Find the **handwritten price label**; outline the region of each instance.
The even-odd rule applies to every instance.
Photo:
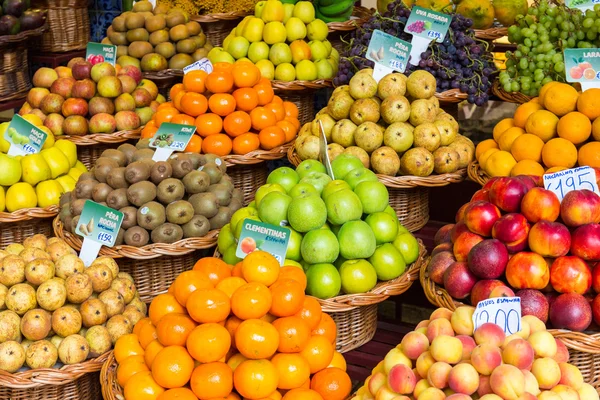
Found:
[[[191,64],[183,68],[184,74],[186,74],[191,71],[196,70],[200,70],[204,71],[208,74],[209,74],[213,71],[213,67],[211,62],[206,58],[204,58]]]
[[[430,38],[437,40],[440,39],[443,41],[443,36],[440,32],[432,31],[431,30],[427,32],[427,36]]]
[[[561,201],[568,192],[575,190],[581,190],[585,189],[590,190],[600,195],[600,192],[597,183],[595,170],[593,168],[585,166],[561,171],[551,174],[545,174],[543,177],[544,185],[545,189],[554,192]]]
[[[472,318],[473,318],[474,330],[478,329],[482,325],[486,323],[493,323],[501,327],[507,335],[514,334],[521,330],[521,301],[520,297],[501,297],[484,300],[478,303]]]

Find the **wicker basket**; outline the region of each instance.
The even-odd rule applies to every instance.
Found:
[[[250,13],[244,12],[230,12],[228,13],[222,13],[192,16],[191,19],[201,24],[203,31],[214,46],[222,46],[224,39],[228,36],[232,29],[236,27],[241,20]]]
[[[328,39],[331,43],[333,47],[337,49],[340,54],[345,44],[342,37],[362,26],[373,14],[375,10],[360,6],[355,6],[352,13],[351,19],[343,22],[332,22],[327,24],[329,30]]]
[[[585,382],[593,386],[600,393],[600,375],[598,371],[600,370],[600,342],[600,333],[596,333],[590,334],[582,332],[574,332],[566,330],[552,329],[548,330],[555,338],[559,339],[565,344],[569,351],[569,363],[578,367],[582,374]]]
[[[58,369],[38,369],[10,374],[0,370],[0,399],[4,400],[23,399],[66,400],[101,400],[99,373],[104,363],[113,352],[109,352],[97,358],[88,360],[80,364],[68,365]]]
[[[36,208],[22,209],[11,213],[5,212],[0,212],[0,224],[2,231],[0,238],[0,248],[3,248],[12,243],[22,243],[28,237],[38,234],[43,234],[48,237],[53,236],[52,219],[58,214],[59,210],[58,205],[45,208]]]
[[[514,103],[521,104],[528,102],[533,98],[528,96],[527,96],[519,92],[510,93],[506,92],[503,88],[496,79],[492,87],[492,93],[501,99],[502,101]]]
[[[35,29],[23,31],[15,35],[6,35],[0,36],[0,47],[4,48],[10,46],[17,44],[21,44],[31,38],[42,35],[48,28],[48,24],[46,21],[43,26]]]
[[[238,155],[232,154],[221,157],[225,162],[228,167],[242,165],[252,165],[262,163],[266,161],[272,161],[281,159],[287,156],[288,149],[293,146],[294,140],[270,150],[261,150],[261,149],[250,152],[243,155]]]
[[[104,400],[124,400],[124,395],[123,390],[117,382],[117,372],[118,364],[112,352],[110,352],[108,357],[102,366],[100,374],[101,393]]]
[[[29,75],[28,58],[28,52],[26,44],[22,43],[17,45],[7,44],[8,47],[3,47],[0,43],[0,101],[6,101],[13,100],[27,94],[32,86]]]
[[[494,27],[486,29],[474,29],[475,37],[479,39],[491,41],[491,40],[495,40],[508,35],[508,27]]]
[[[446,105],[459,103],[467,99],[468,95],[462,92],[458,89],[451,89],[443,92],[435,92],[435,96],[439,101],[441,105]]]
[[[490,178],[488,174],[482,169],[477,161],[472,161],[468,166],[467,170],[469,179],[481,185],[485,185]]]
[[[294,81],[290,82],[276,81],[272,81],[273,88],[276,94],[280,96],[283,100],[293,102],[298,108],[299,112],[298,119],[301,124],[312,121],[315,115],[315,101],[314,97],[317,91],[326,88],[332,87],[332,80],[318,80],[316,81]]]
[[[169,99],[169,93],[171,88],[176,84],[182,82],[183,78],[183,70],[167,69],[159,72],[147,72],[143,73],[143,78],[150,80],[156,84],[158,89],[159,93],[165,97],[165,99]]]
[[[111,133],[113,134],[91,134],[80,136],[60,136],[59,139],[65,139],[71,141],[77,145],[78,160],[82,162],[88,169],[91,169],[104,150],[115,148],[119,145],[128,141],[134,143],[140,139],[142,127],[135,130],[127,130]]]
[[[269,172],[266,163],[262,163],[249,165],[241,164],[228,168],[227,173],[232,180],[235,188],[242,190],[244,198],[244,205],[246,205],[253,201],[257,190],[266,183]]]
[[[445,289],[439,286],[429,278],[427,270],[430,259],[430,257],[427,257],[422,264],[419,273],[419,280],[425,295],[428,301],[435,306],[447,308],[452,311],[464,304],[451,297]]]
[[[36,8],[47,9],[47,20],[49,25],[49,29],[42,36],[38,44],[39,48],[42,52],[66,52],[76,50],[85,49],[90,39],[90,24],[88,12],[88,5],[86,0],[36,0],[31,3]]]

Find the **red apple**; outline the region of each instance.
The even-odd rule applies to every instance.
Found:
[[[429,278],[434,282],[438,284],[443,284],[443,278],[444,274],[448,267],[456,261],[452,253],[448,251],[442,251],[432,256],[428,265],[427,269]]]
[[[570,227],[575,227],[592,223],[600,223],[600,196],[589,190],[576,190],[567,193],[564,197],[561,203],[561,217],[565,224]]]
[[[72,90],[74,85],[76,81],[73,77],[68,77],[66,78],[59,78],[53,82],[50,88],[50,92],[53,93],[58,94],[65,99],[69,99],[72,95]]]
[[[549,317],[553,327],[559,329],[566,329],[574,331],[583,331],[588,328],[592,320],[592,310],[590,305],[584,296],[576,293],[568,293],[559,295],[550,308]]]
[[[503,275],[509,258],[506,246],[500,241],[496,239],[487,239],[475,245],[468,254],[468,265],[471,272],[480,279],[494,279]]]
[[[470,301],[473,306],[475,306],[481,301],[488,299],[493,291],[497,289],[501,289],[507,287],[505,283],[499,280],[489,279],[491,280],[481,280],[476,283],[472,289],[471,294]]]
[[[78,98],[68,98],[62,105],[62,112],[63,116],[67,117],[73,115],[86,116],[88,112],[88,103],[84,99]]]
[[[593,319],[596,324],[600,324],[600,294],[594,298],[594,299],[591,306],[592,307]]]
[[[463,221],[466,208],[470,205],[470,203],[466,203],[460,207],[455,216],[455,222],[458,223]]]
[[[587,261],[596,260],[600,260],[600,224],[586,224],[575,229],[571,237],[571,254],[578,256]]]
[[[434,237],[434,243],[436,246],[442,243],[449,242],[451,242],[451,238],[450,234],[454,225],[455,224],[448,224],[443,226],[436,232],[436,233]]]
[[[72,92],[72,97],[77,98],[82,98],[87,100],[91,100],[95,96],[96,92],[96,84],[90,79],[84,79],[82,80],[76,81],[73,87]]]
[[[490,187],[489,197],[491,202],[502,210],[508,212],[519,212],[521,205],[521,200],[528,191],[528,187],[519,179],[512,177],[501,177]]]
[[[542,186],[543,188],[543,177],[541,176],[521,175],[514,177],[524,183],[527,188],[528,191],[535,187]]]
[[[509,284],[516,289],[544,289],[547,285],[549,281],[549,270],[548,265],[545,259],[537,253],[529,252],[523,252],[515,254],[511,257],[507,265],[505,274]]]
[[[592,267],[592,287],[595,293],[600,293],[600,262],[593,264]]]
[[[580,258],[576,256],[563,256],[555,259],[550,268],[550,281],[554,289],[560,293],[572,293],[585,294],[591,288],[592,280],[592,274],[590,269],[586,263]]]
[[[524,289],[518,291],[515,295],[521,298],[521,312],[523,316],[527,315],[531,315],[535,316],[543,322],[546,323],[548,318],[549,306],[548,298],[538,290],[530,289]]]
[[[509,213],[497,220],[492,229],[492,237],[499,240],[505,244],[509,253],[516,253],[524,250],[527,246],[530,227],[526,219],[523,215],[515,213]]]
[[[466,208],[464,218],[465,223],[471,232],[484,236],[491,236],[493,224],[501,217],[501,212],[496,206],[489,202],[482,201],[478,201],[472,203]]]
[[[467,261],[469,253],[474,246],[480,242],[484,240],[483,237],[471,232],[463,232],[457,239],[454,243],[453,250],[454,255],[457,261]]]
[[[542,188],[536,187],[527,192],[521,203],[521,212],[526,219],[531,223],[535,223],[541,220],[545,220],[553,222],[559,217],[561,204],[557,196],[551,191]]]
[[[136,66],[130,65],[126,65],[128,66],[124,66],[119,72],[118,75],[128,75],[134,79],[136,83],[136,86],[140,82],[142,78],[142,74],[140,70]]]
[[[571,244],[571,236],[567,227],[560,223],[556,222],[550,222],[545,220],[541,220],[533,225],[529,233],[528,243],[531,250],[534,251],[544,257],[557,257],[566,255],[569,252]]]
[[[73,65],[72,69],[72,73],[73,77],[77,80],[88,79],[91,77],[91,71],[92,65],[88,62],[83,60],[78,62],[77,62]]]
[[[450,234],[450,238],[453,243],[454,243],[461,234],[465,232],[470,232],[466,225],[464,221],[461,220],[455,224],[451,230]]]
[[[455,262],[446,269],[443,278],[443,283],[444,287],[450,296],[457,299],[462,299],[468,297],[473,287],[477,281],[477,277],[472,274],[465,262]]]
[[[73,135],[80,136],[88,134],[88,121],[83,117],[79,115],[72,115],[68,117],[63,121],[63,133],[66,135]]]
[[[482,188],[483,189],[487,189],[487,190],[491,189],[492,185],[500,178],[498,177],[492,177],[486,182]]]
[[[490,201],[489,196],[489,190],[487,189],[481,189],[477,191],[476,191],[472,197],[470,201],[472,202],[479,201],[485,201],[489,202]]]

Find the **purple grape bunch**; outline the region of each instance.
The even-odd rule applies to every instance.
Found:
[[[424,21],[420,20],[414,22],[407,27],[408,32],[422,33],[425,29],[425,25]]]

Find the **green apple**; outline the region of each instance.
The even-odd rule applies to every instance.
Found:
[[[374,253],[376,246],[376,241],[374,233],[367,223],[361,220],[357,220],[344,223],[337,234],[340,247],[340,254],[345,258],[349,260],[356,259],[363,259],[368,258]]]
[[[294,8],[294,4],[286,3],[283,4],[284,10],[284,14],[283,21],[282,21],[284,24],[292,17]]]
[[[400,225],[399,222],[397,215],[394,209],[389,205],[383,211],[396,219],[398,225]],[[400,229],[400,228],[401,227],[397,228]],[[400,233],[400,231],[397,232]],[[408,232],[407,230],[406,232]]]
[[[298,1],[295,5],[293,12],[293,16],[299,18],[306,24],[308,24],[315,20],[315,9],[312,3],[308,1]]]
[[[231,245],[235,244],[235,238],[232,232],[231,223],[229,223],[222,227],[220,232],[219,232],[217,244],[218,250],[222,255],[226,249]]]
[[[292,229],[288,226],[287,228],[290,229],[290,235],[288,243],[288,246],[286,254],[286,259],[290,259],[295,261],[299,261],[302,259],[300,250],[303,237],[301,234]]]
[[[377,248],[374,253],[369,259],[369,261],[374,268],[377,274],[377,278],[382,281],[386,281],[394,279],[403,274],[406,269],[406,263],[401,253],[390,243],[385,243],[378,247]]]
[[[320,19],[315,19],[307,25],[307,31],[308,39],[312,41],[314,40],[323,41],[327,39],[328,33],[328,27],[326,23]],[[331,45],[329,45],[329,52],[331,49]]]
[[[303,271],[303,267],[301,263],[294,260],[288,259],[286,258],[284,261],[284,266],[291,266],[299,268]]]
[[[318,172],[312,172],[300,179],[300,183],[308,183],[314,186],[319,194],[320,195],[327,184],[331,182],[332,180],[330,176],[324,173]]]
[[[273,22],[268,22],[265,26],[263,30],[263,39],[267,44],[272,45],[276,43],[285,43],[287,37],[287,33],[285,25],[281,22],[277,21],[271,21]]]
[[[288,222],[292,229],[302,233],[321,228],[326,221],[327,217],[327,211],[326,206],[322,199],[317,194],[304,194],[297,197],[293,198],[288,208]]]
[[[378,178],[374,172],[362,166],[361,167],[353,169],[344,176],[344,180],[348,183],[353,191],[360,182],[367,181],[378,182]]]
[[[222,257],[223,261],[230,265],[234,265],[241,261],[243,259],[238,258],[236,254],[237,246],[237,244],[234,244],[230,246],[222,253]]]
[[[230,34],[223,40],[222,47],[223,50],[228,51],[229,47],[229,45],[234,38],[236,38],[236,36],[233,32]]]
[[[260,18],[261,18],[264,7],[265,7],[266,1],[262,0],[263,1],[258,1],[255,6],[255,11],[254,16]]]
[[[254,216],[257,217],[258,215],[258,210],[253,207],[248,206],[239,209],[233,213],[230,222],[230,229],[232,232],[236,231],[239,223],[246,218]]]
[[[302,60],[296,64],[296,76],[298,80],[311,81],[316,80],[318,75],[316,65],[312,61],[308,60]]]
[[[277,80],[289,82],[296,80],[296,71],[294,67],[291,63],[280,63],[275,69],[275,79]]]
[[[316,160],[309,159],[303,161],[296,167],[296,171],[301,179],[305,176],[314,171],[318,172],[327,173],[325,166],[320,162]]]
[[[288,192],[299,182],[300,178],[298,174],[294,169],[287,167],[281,167],[276,169],[269,174],[267,178],[267,183],[276,183],[281,186]]]
[[[383,211],[389,204],[389,194],[387,188],[381,182],[363,181],[357,185],[354,191],[360,197],[364,213],[369,214],[376,212]]]
[[[327,49],[328,53],[328,56],[331,56],[332,49],[333,49],[332,45],[330,41],[326,39],[323,39],[321,40],[324,45]],[[338,56],[339,58],[339,54],[338,52]],[[314,39],[309,39],[312,40]]]
[[[308,232],[304,236],[301,243],[301,252],[302,258],[310,264],[327,263],[333,263],[337,258],[339,254],[339,245],[336,235],[330,230],[317,229]]]
[[[276,66],[282,63],[291,63],[292,59],[292,54],[290,49],[288,45],[284,43],[277,43],[272,45],[270,49],[269,56],[269,60]]]
[[[228,42],[227,52],[236,59],[243,58],[247,56],[250,44],[248,40],[242,36],[238,36],[240,37],[235,37]]]
[[[260,207],[262,199],[269,193],[273,191],[277,191],[286,194],[286,190],[281,186],[277,184],[265,184],[258,189],[255,194],[255,199],[257,207]]]
[[[328,58],[327,61],[330,65],[335,74],[336,73],[338,73],[335,71],[338,71],[338,62],[332,59],[333,58]]]
[[[248,50],[247,55],[250,60],[256,64],[259,60],[268,60],[269,50],[269,46],[265,42],[261,41],[259,42],[255,42],[250,44]]]
[[[262,10],[261,16],[262,20],[266,23],[276,21],[282,22],[284,17],[284,8],[282,3],[279,1],[268,0],[265,4]]]
[[[384,211],[370,214],[365,220],[374,232],[377,244],[390,243],[398,236],[398,217],[392,216]]]
[[[326,201],[330,194],[346,189],[348,189],[352,190],[350,186],[345,181],[341,180],[333,180],[326,185],[321,194],[321,197]],[[362,204],[361,207],[362,209]]]
[[[295,198],[305,194],[311,194],[320,195],[315,187],[308,183],[298,183],[287,193],[293,198]]]
[[[258,208],[259,218],[266,223],[278,226],[283,226],[287,225],[287,213],[289,205],[293,199],[286,194],[276,191],[272,191],[263,197]]]
[[[317,79],[329,79],[333,78],[334,74],[334,68],[330,62],[326,59],[322,59],[315,62],[315,63],[317,70]]]
[[[242,57],[242,58],[237,59],[235,63],[236,64],[242,63],[245,62],[250,62],[251,64],[251,60],[250,59],[246,57]]]
[[[307,34],[307,27],[300,19],[296,17],[291,17],[285,24],[287,35],[287,39],[290,43],[295,40],[304,39]]]
[[[257,68],[259,68],[262,77],[271,80],[273,80],[275,75],[275,69],[273,64],[270,60],[266,59],[262,59],[264,60],[260,60],[255,64]]]
[[[332,170],[334,175],[337,179],[345,179],[345,176],[352,170],[360,168],[365,168],[359,158],[349,154],[339,154],[331,163]]]
[[[243,34],[243,30],[245,26],[250,19],[255,18],[251,15],[247,15],[237,26],[237,27],[232,30],[232,33],[234,33],[234,36],[242,36]],[[262,3],[262,1],[257,3],[257,7],[259,3]]]
[[[419,253],[419,247],[417,239],[409,232],[400,232],[393,242],[394,247],[401,253],[407,264],[411,264],[417,260]]]
[[[331,264],[317,264],[308,266],[306,270],[307,282],[306,294],[322,299],[326,299],[337,296],[339,294],[341,287],[341,278],[339,273],[335,266]]]
[[[345,294],[352,294],[365,293],[374,288],[377,283],[377,274],[374,268],[367,260],[354,259],[344,262],[340,267],[339,271],[342,283],[342,289]]]
[[[236,61],[235,60],[229,53],[225,51],[220,51],[214,58],[214,62],[212,59],[211,62],[212,63],[224,62],[232,64]]]
[[[321,41],[317,40],[313,40],[308,43],[308,44],[311,50],[311,59],[312,61],[316,61],[322,59],[326,59],[329,55],[329,53],[326,46]]]
[[[328,221],[333,224],[337,225],[341,225],[349,221],[361,219],[362,213],[362,205],[359,198],[350,188],[337,191],[332,193],[327,197],[325,199],[328,215]],[[344,181],[339,181],[342,182],[347,185]]]
[[[263,34],[263,30],[265,25],[264,21],[260,18],[253,17],[248,20],[243,28],[242,32],[242,36],[246,38],[250,43],[262,41]]]

